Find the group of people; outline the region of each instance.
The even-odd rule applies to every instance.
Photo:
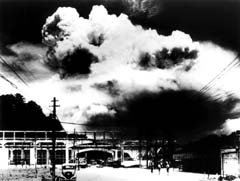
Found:
[[[155,165],[153,160],[150,160],[150,165],[151,173],[153,173],[154,167],[157,166],[157,168],[159,172],[160,175],[161,169],[165,167],[168,175],[169,173],[170,165],[169,161],[166,161],[160,160],[156,163],[158,164],[156,165]]]

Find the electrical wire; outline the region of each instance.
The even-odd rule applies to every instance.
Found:
[[[85,123],[80,123],[68,122],[60,121],[60,123],[66,124],[79,125],[88,125]]]
[[[217,74],[214,78],[203,87],[200,91],[204,91],[209,89],[210,88],[210,84],[212,87],[213,85],[212,86],[211,84],[215,83],[213,82],[221,78],[225,73],[229,71],[233,68],[237,66],[239,63],[240,62],[236,61],[236,59],[237,57],[232,61],[225,67],[224,67],[222,71]]]
[[[23,78],[15,71],[13,67],[12,67],[5,61],[3,57],[0,56],[0,58],[1,62],[5,65],[17,76],[20,81],[28,87],[29,87],[29,86]]]
[[[13,82],[8,79],[3,75],[0,73],[0,77],[9,83],[10,85],[16,89],[18,89],[18,88]]]
[[[238,67],[240,64],[239,60],[238,62],[239,55],[239,54],[225,67],[210,81],[204,86],[200,89],[200,91],[203,95],[204,94],[208,91],[215,86],[215,82],[225,75],[228,72],[234,68]]]

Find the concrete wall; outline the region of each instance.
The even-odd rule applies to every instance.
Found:
[[[228,175],[232,175],[237,176],[239,175],[239,171],[240,167],[239,162],[238,153],[236,149],[223,149],[225,150],[221,150],[221,174],[225,176]]]
[[[6,168],[8,165],[8,161],[9,163],[8,158],[8,149],[4,148],[1,148],[0,151],[1,160],[0,163],[0,168]]]

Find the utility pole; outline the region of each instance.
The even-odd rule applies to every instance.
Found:
[[[142,159],[142,139],[140,134],[139,141],[139,166],[141,169],[142,165],[142,161],[141,163]]]
[[[74,160],[74,163],[76,163],[76,152],[75,154],[76,150],[75,146],[76,142],[76,131],[74,127],[74,133],[73,137],[74,135],[73,139],[73,143],[74,153],[73,151],[74,155],[73,153]]]
[[[52,158],[51,156],[52,160],[51,158],[52,170],[52,181],[55,181],[55,175],[56,177],[55,172],[56,165],[55,162],[55,148],[56,140],[55,129],[56,128],[52,127]],[[59,100],[56,100],[55,96],[51,102],[53,102],[53,105],[49,107],[53,107],[52,118],[52,119],[55,123],[57,119],[56,112],[56,107],[59,107],[59,105],[56,105],[56,102]]]

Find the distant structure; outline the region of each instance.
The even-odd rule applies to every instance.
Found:
[[[183,146],[178,150],[176,149],[173,155],[173,159],[178,166],[182,171],[189,172],[201,173],[212,174],[218,174],[225,177],[228,176],[233,176],[238,177],[240,174],[240,130],[229,135],[210,135],[206,137],[195,142],[190,143],[187,145]]]
[[[228,145],[224,148],[222,148],[220,153],[221,163],[221,175],[226,175],[224,176],[231,175],[236,176],[236,177],[240,176],[240,131],[236,131],[236,132],[232,134],[232,144]]]

